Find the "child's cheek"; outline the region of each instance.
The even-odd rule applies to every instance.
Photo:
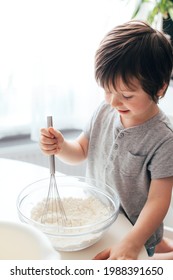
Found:
[[[106,103],[109,103],[110,105],[112,97],[110,94],[105,94],[105,99]]]

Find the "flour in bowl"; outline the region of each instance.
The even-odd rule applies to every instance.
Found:
[[[75,198],[71,197],[65,198],[62,199],[63,206],[66,214],[67,220],[67,225],[74,227],[78,226],[82,226],[95,223],[100,222],[109,216],[109,207],[105,206],[103,203],[93,196],[84,199],[80,198]],[[52,204],[56,204],[55,200],[54,199],[51,203],[51,208],[50,206],[47,210],[46,218],[45,220],[46,224],[55,224],[59,223],[60,224],[62,223],[61,216],[58,210],[53,210],[57,208]],[[42,217],[44,210],[46,200],[44,200],[40,202],[32,209],[31,216],[32,219],[38,222],[41,222]],[[58,217],[58,221],[57,221],[57,217]]]

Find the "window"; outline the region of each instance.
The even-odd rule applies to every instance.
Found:
[[[32,137],[36,139],[40,127],[45,126],[46,115],[50,114],[54,116],[56,127],[60,129],[65,128],[74,128],[81,129],[94,109],[102,98],[94,79],[94,55],[100,41],[106,32],[114,26],[130,19],[135,1],[127,1],[115,0],[21,0],[6,0],[0,2],[0,37],[1,41],[0,52],[0,139],[6,136],[21,134],[32,133]]]

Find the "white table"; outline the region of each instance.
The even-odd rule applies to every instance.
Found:
[[[20,223],[17,213],[16,204],[16,199],[20,191],[26,186],[31,183],[35,181],[49,176],[49,169],[39,166],[32,164],[19,161],[0,158],[0,221],[14,221]],[[109,230],[101,240],[92,246],[83,250],[74,252],[57,252],[57,259],[66,260],[89,260],[93,258],[97,253],[110,246],[119,242],[128,232],[132,226],[123,214],[119,214],[118,218]],[[145,248],[143,248],[139,255],[139,259],[148,259],[147,254]]]

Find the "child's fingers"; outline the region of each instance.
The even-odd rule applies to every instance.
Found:
[[[105,260],[109,258],[110,254],[110,249],[106,249],[102,251],[96,255],[93,259],[94,260]]]
[[[41,129],[40,144],[41,149],[45,154],[50,155],[59,153],[62,147],[64,140],[63,136],[60,132],[56,130],[52,127],[48,127],[50,128],[43,128]]]
[[[52,138],[45,136],[41,135],[40,139],[40,143],[44,145],[50,145],[57,144],[58,143],[58,139],[56,138]]]
[[[54,138],[54,134],[53,136],[50,130],[50,128],[42,128],[41,130],[40,128],[40,132],[41,136],[42,136],[50,138]]]
[[[62,138],[62,134],[58,131],[56,130],[52,127],[48,128],[48,131],[51,137],[52,138],[56,138],[60,140]]]

